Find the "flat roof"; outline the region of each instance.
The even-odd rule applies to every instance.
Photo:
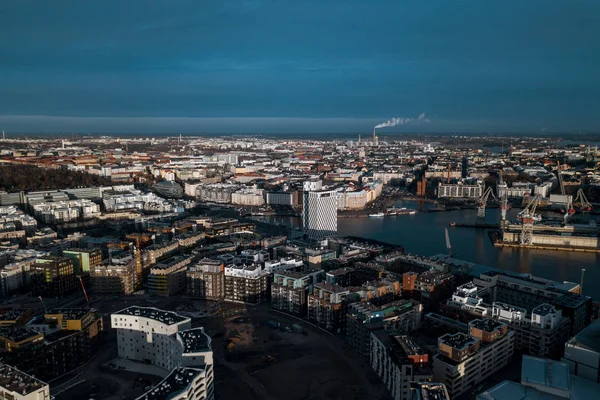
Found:
[[[180,337],[183,344],[184,349],[183,353],[194,353],[198,352],[211,351],[211,340],[209,336],[205,333],[203,328],[195,328],[178,332],[179,337]]]
[[[80,320],[89,313],[96,311],[94,309],[76,308],[54,308],[45,313],[45,315],[60,314],[64,315],[65,318],[69,320]]]
[[[567,391],[570,389],[570,380],[569,367],[566,363],[525,355],[522,357],[522,365],[521,382],[525,384],[529,383],[546,386],[557,389]]]
[[[12,308],[8,310],[5,311],[7,312],[0,311],[0,321],[12,321],[17,319],[21,316],[27,312],[31,310],[32,309],[24,308]]]
[[[40,335],[40,333],[30,328],[20,327],[15,326],[11,325],[1,328],[0,329],[0,336],[14,342],[18,343],[26,340],[30,338],[35,337]]]
[[[0,387],[25,396],[42,388],[47,385],[47,384],[17,369],[6,364],[0,364]]]
[[[173,312],[169,311],[165,311],[152,307],[146,307],[132,306],[117,312],[112,315],[125,315],[142,317],[156,320],[167,325],[171,325],[179,323],[190,319]]]
[[[575,345],[600,353],[600,320],[596,320],[591,324],[572,338],[567,342],[568,344]]]
[[[470,322],[469,325],[478,329],[480,329],[486,332],[492,332],[505,325],[504,323],[495,320],[489,319],[477,319]]]
[[[188,389],[194,379],[200,374],[205,373],[203,369],[179,367],[174,369],[166,378],[146,393],[138,398],[137,400],[166,400],[174,398],[182,392]]]
[[[450,400],[450,398],[447,389],[443,383],[427,382],[419,382],[416,389],[417,393],[416,400]],[[516,399],[510,399],[513,400],[518,400]]]

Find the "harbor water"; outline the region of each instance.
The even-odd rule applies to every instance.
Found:
[[[600,295],[595,287],[600,284],[600,254],[563,251],[551,251],[494,247],[485,229],[449,227],[450,222],[475,222],[477,211],[473,209],[438,212],[420,212],[410,215],[387,216],[383,218],[338,218],[338,233],[342,236],[351,235],[374,239],[403,246],[406,252],[429,256],[447,253],[444,229],[448,228],[454,257],[459,259],[519,273],[527,273],[551,280],[579,282],[582,268],[586,268],[584,286],[584,293],[600,301]],[[272,222],[285,224],[289,226],[298,226],[300,222],[298,218],[290,217],[269,217]],[[430,203],[418,204],[414,201],[399,201],[395,206],[415,209],[433,207]],[[486,222],[497,223],[500,216],[500,209],[488,209],[486,213]],[[513,209],[508,211],[509,219],[514,218],[519,210]]]

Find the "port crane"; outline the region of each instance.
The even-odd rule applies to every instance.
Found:
[[[498,195],[500,199],[501,221],[502,225],[506,222],[506,218],[507,212],[509,208],[508,201],[508,190],[500,190],[501,187],[505,189],[507,188],[503,184],[503,179],[502,170],[499,171],[499,176]]]
[[[484,192],[482,196],[479,198],[478,203],[477,224],[483,224],[485,221],[485,213],[488,199],[491,195],[494,198],[496,198],[491,187],[488,187]]]
[[[533,237],[533,227],[535,222],[541,221],[541,215],[535,213],[538,203],[540,199],[540,195],[535,195],[531,201],[527,205],[518,215],[517,217],[522,223],[522,230],[520,240],[520,245],[531,245]]]
[[[580,188],[578,191],[573,203],[574,205],[575,203],[579,204],[579,207],[582,212],[587,213],[593,210],[593,208],[590,202],[589,202],[582,189]]]
[[[565,205],[564,224],[566,225],[571,215],[575,213],[575,211],[573,208],[573,200],[572,196],[568,196],[567,197],[563,179],[562,178],[562,173],[560,170],[560,163],[558,166],[557,173],[561,192],[562,196],[567,199],[567,204]]]

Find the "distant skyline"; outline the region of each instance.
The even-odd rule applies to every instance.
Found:
[[[60,1],[52,2],[4,2],[0,7],[0,88],[0,128],[10,132],[230,133],[371,132],[374,126],[397,117],[399,126],[380,128],[380,135],[397,132],[600,132],[600,2],[596,0],[566,1],[432,1],[351,0],[337,1],[215,0],[170,2],[150,0],[88,2]]]

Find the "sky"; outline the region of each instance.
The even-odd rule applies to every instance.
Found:
[[[471,0],[192,0],[19,1],[0,1],[0,127],[9,132],[121,132],[210,133],[371,132],[374,126],[396,117],[403,123],[379,129],[383,132],[600,132],[600,0],[516,0],[493,1]]]

